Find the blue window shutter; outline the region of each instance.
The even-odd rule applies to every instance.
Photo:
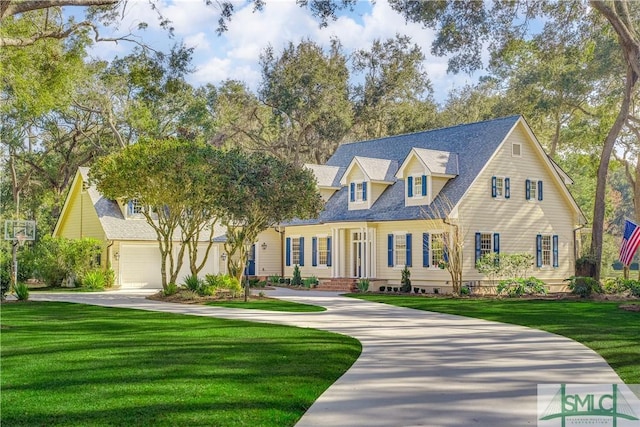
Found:
[[[430,265],[429,244],[429,233],[423,233],[423,267],[429,267]]]
[[[300,266],[304,266],[304,237],[300,237],[299,240],[299,248],[300,246],[299,255],[300,260],[299,265]]]
[[[363,182],[362,185],[362,192],[363,190],[362,199],[363,201],[367,201],[367,182]]]
[[[352,182],[350,185],[350,201],[353,202],[355,201],[355,183]]]
[[[500,237],[499,233],[494,233],[493,236],[493,250],[494,252],[499,254],[500,252]]]
[[[477,232],[475,234],[475,263],[476,263],[480,260],[481,256],[481,233]]]
[[[332,259],[331,255],[332,255],[331,243],[332,239],[331,237],[327,237],[327,266],[331,266],[332,264]]]
[[[448,263],[449,260],[448,247],[445,243],[445,245],[443,249],[443,260]]]
[[[286,240],[286,249],[285,260],[286,266],[291,266],[291,238],[287,237]]]
[[[559,267],[559,240],[558,235],[553,235],[552,239],[553,249],[553,267]]]
[[[542,235],[538,234],[536,237],[536,264],[538,268],[542,267]]]
[[[543,181],[538,181],[538,200],[541,201],[543,200]]]
[[[413,234],[410,233],[406,234],[406,265],[409,267],[413,266],[412,265],[412,235]]]
[[[317,237],[312,237],[312,266],[317,266],[317,241]]]
[[[394,248],[394,235],[392,234],[388,234],[388,267],[393,267],[394,265],[394,252],[393,254]]]
[[[408,189],[407,188],[408,193],[408,197],[413,197],[413,177],[409,176],[407,179],[407,183]]]
[[[422,196],[426,196],[427,194],[427,180],[425,175],[422,175]]]
[[[510,178],[505,178],[504,182],[505,188],[505,198],[508,199],[510,198]]]
[[[525,183],[525,196],[526,200],[530,200],[531,197],[530,192],[531,186],[531,182],[528,178]]]
[[[491,182],[492,188],[491,193],[493,198],[497,197],[497,181],[495,176],[493,176]]]

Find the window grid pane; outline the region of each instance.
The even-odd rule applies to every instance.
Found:
[[[292,238],[291,243],[291,250],[292,258],[291,263],[294,265],[299,265],[300,259],[300,238]]]
[[[503,195],[504,179],[501,177],[496,177],[496,196],[498,197],[502,197]]]
[[[363,195],[363,183],[356,183],[356,201],[362,201],[364,200]]]
[[[481,236],[481,256],[485,256],[484,255],[492,252],[492,234],[488,233],[482,233]]]
[[[396,266],[402,266],[406,265],[406,235],[395,235],[395,249],[394,253],[396,258],[395,263]]]
[[[418,177],[414,177],[413,181],[414,183],[413,193],[413,197],[421,197],[422,195],[422,177],[420,176]]]
[[[531,180],[530,183],[530,199],[533,200],[537,200],[537,192],[538,184],[536,180]]]
[[[444,260],[444,235],[441,233],[431,234],[431,266],[437,267],[440,262]]]
[[[551,236],[545,235],[547,236],[542,236],[542,265],[545,266],[551,266]]]
[[[328,252],[327,247],[327,238],[325,237],[323,238],[318,238],[317,242],[318,248],[318,264],[321,265],[327,265]]]

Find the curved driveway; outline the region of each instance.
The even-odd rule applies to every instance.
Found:
[[[82,294],[32,294],[32,299],[62,301],[272,323],[323,329],[355,337],[362,343],[363,351],[356,363],[316,401],[296,426],[464,426],[508,427],[536,425],[536,396],[538,383],[622,383],[620,379],[598,354],[578,343],[563,337],[529,328],[463,317],[408,309],[343,297],[335,293],[278,289],[267,294],[282,299],[325,306],[329,310],[318,313],[284,313],[165,303],[145,299],[143,295],[129,292],[113,292]]]

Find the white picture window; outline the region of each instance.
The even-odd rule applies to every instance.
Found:
[[[362,182],[358,182],[360,183],[356,183],[355,192],[355,201],[357,202],[361,202],[365,200],[364,191],[364,186]]]
[[[421,176],[415,176],[417,177],[413,177],[413,197],[422,197],[422,181],[423,177]]]

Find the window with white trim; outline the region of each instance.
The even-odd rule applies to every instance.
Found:
[[[396,234],[394,237],[394,253],[395,257],[394,261],[394,265],[403,267],[407,265],[406,252],[407,247],[406,244],[406,234]]]
[[[538,185],[539,185],[537,180],[530,180],[529,199],[532,200],[538,200],[538,195],[537,191],[538,189]]]
[[[430,265],[433,267],[438,267],[441,261],[445,261],[444,256],[445,252],[445,248],[444,233],[431,233],[430,238],[431,238],[430,247],[430,251],[431,261]]]
[[[480,240],[480,253],[481,257],[485,255],[493,252],[493,234],[491,233],[481,233]]]
[[[300,238],[291,238],[291,264],[294,265],[299,265],[300,263]]]
[[[551,267],[552,263],[552,237],[549,235],[542,235],[542,245],[541,249],[542,255],[542,267]]]
[[[422,190],[423,182],[422,184],[423,177],[421,176],[416,176],[414,177],[413,178],[413,196],[414,198],[418,197],[422,197]]]
[[[138,199],[132,199],[128,201],[127,206],[127,216],[134,216],[141,215],[143,212],[143,206]]]
[[[365,200],[364,191],[364,187],[363,182],[358,182],[360,183],[356,183],[355,192],[355,201],[357,202],[361,202]]]
[[[317,255],[318,265],[322,266],[326,266],[328,263],[328,237],[317,237]]]

